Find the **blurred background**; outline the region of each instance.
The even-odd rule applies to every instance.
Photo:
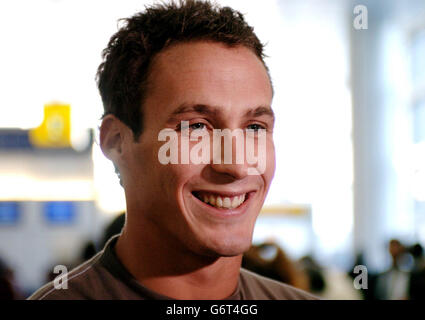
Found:
[[[339,0],[272,0],[262,1],[222,0],[217,2],[240,10],[266,45],[267,60],[275,90],[273,106],[277,118],[274,136],[277,154],[277,169],[273,184],[254,231],[254,247],[245,255],[244,266],[331,299],[407,299],[423,297],[425,276],[422,249],[425,239],[425,2],[421,0]],[[101,61],[101,52],[118,26],[118,19],[132,15],[152,1],[58,0],[2,0],[0,7],[0,298],[24,298],[52,278],[53,266],[61,264],[71,268],[100,250],[109,235],[120,232],[125,205],[123,191],[119,184],[112,165],[101,153],[97,142],[102,106],[95,82],[96,69]],[[355,288],[356,276],[365,274],[354,270],[355,265],[367,266],[367,278],[360,289]]]

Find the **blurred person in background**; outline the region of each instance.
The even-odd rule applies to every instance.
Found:
[[[409,273],[403,269],[403,264],[405,256],[407,252],[405,246],[397,239],[391,239],[388,244],[388,251],[391,257],[391,265],[389,269],[378,275],[375,294],[377,299],[384,300],[401,300],[408,299],[408,295]]]
[[[414,259],[414,265],[410,275],[409,282],[408,291],[409,299],[416,300],[425,300],[425,259],[423,253],[423,247],[418,243],[409,248],[409,250],[412,255]]]
[[[300,264],[307,275],[309,280],[309,291],[320,298],[328,300],[360,300],[364,298],[359,290],[355,289],[352,278],[344,272],[335,268],[323,268],[310,254],[300,259]]]
[[[298,261],[302,269],[307,276],[308,280],[308,290],[313,293],[319,296],[323,293],[326,287],[326,281],[324,275],[323,269],[315,260],[311,255],[308,255],[303,257]]]
[[[14,289],[12,283],[12,272],[9,267],[7,267],[5,263],[0,259],[0,300],[15,300],[16,297]]]
[[[245,21],[242,14],[228,7],[221,8],[208,2],[187,0],[176,3],[152,5],[129,19],[111,39],[103,54],[104,60],[98,70],[98,83],[105,110],[100,131],[100,146],[106,157],[112,161],[119,174],[120,182],[124,189],[127,209],[125,226],[121,234],[109,240],[103,251],[69,273],[67,290],[56,289],[51,282],[33,294],[30,299],[270,299],[317,299],[306,292],[241,268],[242,255],[251,245],[254,225],[269,189],[275,171],[275,157],[273,137],[274,116],[271,106],[273,91],[267,68],[264,61],[263,46],[249,25]],[[173,163],[164,166],[159,160],[159,154],[164,144],[157,136],[165,129],[178,135],[168,142],[175,142],[183,137],[187,129],[191,133],[210,134],[215,129],[237,129],[254,133],[254,143],[264,145],[265,151],[258,155],[265,158],[264,171],[244,159],[243,163],[210,162],[197,164]],[[266,133],[265,142],[257,141],[260,131]],[[189,145],[189,150],[195,147],[193,140]],[[178,142],[178,152],[184,149]]]
[[[13,270],[0,258],[0,300],[18,300],[23,299],[23,295],[17,287],[15,281]]]
[[[81,260],[79,263],[86,261],[93,257],[97,252],[96,246],[94,242],[90,240],[84,244],[84,245],[81,252]]]
[[[273,242],[268,242],[258,245],[254,245],[243,255],[242,266],[247,269],[267,277],[286,283],[303,290],[309,290],[308,279],[299,266],[286,255],[282,248]]]
[[[367,276],[367,288],[363,289],[363,288],[359,290],[359,292],[364,300],[375,300],[376,298],[375,290],[376,288],[376,283],[378,275],[379,274],[368,271]],[[359,274],[354,272],[356,266],[367,266],[364,259],[364,255],[361,251],[355,255],[357,256],[356,257],[354,263],[350,269],[349,270],[348,275],[351,279],[353,282]]]
[[[102,239],[101,240],[99,246],[100,249],[103,249],[109,239],[116,235],[121,233],[125,223],[125,212],[123,212],[119,214],[108,224],[103,233]]]

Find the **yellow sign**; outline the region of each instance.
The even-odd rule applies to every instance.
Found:
[[[311,209],[309,205],[276,205],[274,206],[264,206],[261,210],[261,214],[266,215],[288,215],[299,216],[306,215],[310,213]]]
[[[49,104],[44,106],[44,118],[42,124],[38,127],[30,130],[29,137],[32,144],[37,147],[46,148],[66,148],[71,146],[70,139],[70,132],[71,128],[70,121],[70,105],[62,104]]]

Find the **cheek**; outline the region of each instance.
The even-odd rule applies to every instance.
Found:
[[[190,183],[197,181],[202,171],[202,167],[198,165],[184,164],[171,164],[163,165],[159,164],[160,168],[157,168],[160,176],[157,178],[162,181],[164,190],[168,190],[168,192],[174,196],[178,197],[180,193],[184,191],[185,187],[190,189]]]
[[[128,180],[131,181],[131,186],[128,187],[129,191],[133,191],[138,193],[139,197],[143,194],[151,194],[158,191],[162,183],[162,171],[167,169],[159,163],[157,153],[157,145],[156,141],[152,141],[142,134],[141,141],[132,145],[130,151],[126,156],[126,161]],[[143,193],[139,192],[144,189]]]
[[[163,156],[164,152],[159,150],[164,146],[164,142],[160,142],[153,147],[155,151],[150,160],[155,162],[155,167],[151,169],[159,171],[159,179],[163,180],[165,184],[170,186],[175,192],[179,193],[182,188],[188,185],[189,182],[198,181],[203,169],[206,165],[202,164],[193,164],[190,160],[191,151],[195,145],[197,145],[198,141],[194,142],[190,141],[187,146],[187,159],[183,161],[182,158],[182,153],[181,137],[177,137],[173,144],[170,144],[170,149],[175,149],[174,154],[177,155],[177,163],[171,163],[171,159],[167,158],[167,163],[163,165],[157,157]],[[193,153],[199,156],[200,152],[194,152],[198,149],[195,149]],[[167,157],[170,157],[170,153],[166,153]],[[204,140],[199,139],[199,142]]]
[[[275,172],[276,164],[275,153],[275,149],[273,140],[268,141],[266,157],[267,155],[267,162],[266,160],[267,166],[265,172],[266,179],[268,184],[270,184]]]

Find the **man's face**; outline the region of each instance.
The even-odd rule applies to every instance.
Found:
[[[275,157],[272,133],[274,119],[271,111],[272,89],[265,67],[252,51],[244,47],[229,48],[221,44],[209,42],[196,42],[175,45],[158,54],[153,62],[148,95],[143,106],[144,121],[143,130],[138,142],[126,143],[121,171],[123,177],[128,209],[132,212],[128,223],[139,221],[146,232],[155,233],[160,240],[175,244],[180,244],[194,252],[210,256],[228,256],[239,255],[249,248],[256,219],[262,206],[275,170]],[[159,132],[166,128],[175,129],[180,140],[182,133],[180,127],[181,121],[189,121],[190,132],[199,131],[212,136],[212,129],[247,129],[266,128],[265,140],[267,159],[265,171],[255,175],[247,175],[247,168],[256,166],[245,163],[236,164],[233,157],[232,164],[214,164],[212,160],[209,164],[161,164],[157,154],[165,142],[157,140]],[[190,141],[189,150],[199,142]]]

